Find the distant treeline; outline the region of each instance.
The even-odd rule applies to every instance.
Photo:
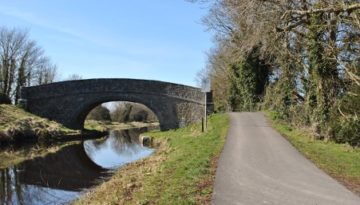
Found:
[[[201,82],[211,81],[211,86],[213,90],[216,109],[220,111],[234,110],[239,111],[266,109],[277,111],[279,118],[284,119],[298,126],[310,127],[320,139],[331,140],[356,146],[360,146],[360,16],[360,4],[358,0],[292,0],[288,1],[238,0],[203,0],[198,2],[210,5],[209,14],[204,18],[204,22],[215,34],[214,38],[216,45],[209,54],[208,66],[198,74]]]
[[[95,108],[88,114],[87,119],[89,120],[106,121],[110,121],[123,123],[134,122],[134,121],[141,122],[154,122],[158,121],[158,120],[156,116],[150,109],[143,105],[142,104],[126,102],[117,102],[114,109],[111,111],[107,108],[102,105],[100,105]]]

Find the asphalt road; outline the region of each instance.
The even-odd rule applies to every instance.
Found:
[[[234,204],[253,205],[267,204],[282,205],[360,205],[360,198],[323,172],[298,152],[292,145],[273,129],[269,125],[262,113],[230,113],[230,127],[224,149],[220,157],[216,175],[215,184],[212,203],[218,205],[230,205]]]

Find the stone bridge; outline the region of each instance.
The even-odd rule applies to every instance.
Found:
[[[166,130],[181,127],[190,123],[198,121],[204,116],[205,102],[205,94],[198,88],[165,82],[149,80],[123,79],[90,79],[86,80],[80,80],[59,82],[50,84],[22,88],[21,93],[21,98],[24,105],[29,112],[61,123],[69,128],[76,129],[83,129],[85,118],[90,111],[97,106],[105,102],[116,101],[124,101],[140,103],[151,109],[158,118],[161,130]],[[211,98],[208,102],[212,102]]]

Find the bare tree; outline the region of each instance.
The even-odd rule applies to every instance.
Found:
[[[82,78],[82,76],[78,74],[72,74],[69,76],[68,77],[66,80],[81,80]]]
[[[0,92],[12,98],[16,102],[18,101],[20,93],[20,87],[25,86],[44,84],[53,82],[56,76],[56,66],[52,64],[49,58],[45,57],[41,48],[37,46],[36,42],[29,40],[28,33],[27,31],[19,29],[11,29],[4,27],[0,27]]]
[[[57,69],[56,65],[52,64],[48,57],[41,57],[38,61],[36,66],[34,70],[35,73],[34,74],[35,80],[34,85],[39,85],[46,84],[54,82],[55,78],[57,74]]]

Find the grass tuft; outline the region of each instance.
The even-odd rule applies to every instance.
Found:
[[[81,132],[69,129],[58,123],[37,116],[27,112],[20,108],[12,105],[0,105],[0,142],[24,141],[45,140],[49,139],[53,137],[65,135],[74,135],[79,134]]]

